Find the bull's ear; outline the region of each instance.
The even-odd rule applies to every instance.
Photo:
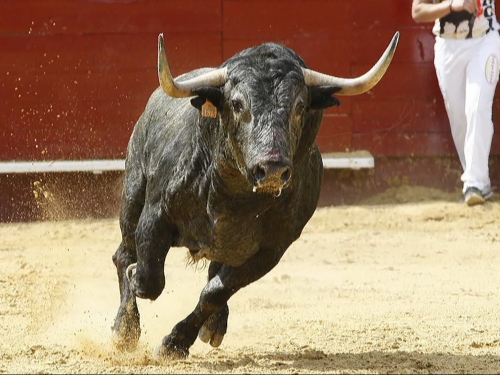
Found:
[[[340,106],[340,100],[336,97],[332,95],[340,90],[340,87],[324,86],[315,86],[311,87],[310,94],[310,108],[315,109],[323,109],[328,108],[332,106]]]
[[[196,108],[201,111],[203,105],[207,99],[215,106],[216,106],[219,111],[222,109],[222,99],[223,95],[221,90],[219,88],[209,87],[202,87],[204,88],[196,89],[194,92],[197,96],[191,99],[191,104]]]

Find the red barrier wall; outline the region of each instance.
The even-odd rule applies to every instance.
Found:
[[[326,110],[318,140],[322,152],[367,149],[376,157],[454,157],[455,153],[433,67],[433,38],[430,32],[431,24],[417,25],[410,17],[411,0],[348,1],[340,0],[37,0],[2,0],[0,7],[0,110],[0,161],[35,160],[123,158],[129,136],[151,93],[158,85],[156,67],[158,33],[163,32],[173,74],[177,75],[200,66],[216,66],[240,49],[265,41],[278,41],[295,49],[313,69],[348,77],[363,74],[377,60],[397,29],[401,32],[400,42],[391,66],[381,82],[367,93],[353,97],[341,97],[341,107]],[[500,132],[495,135],[492,155],[500,155]],[[495,99],[494,118],[498,124],[500,101]]]
[[[432,64],[433,42],[429,25],[416,25],[410,17],[411,1],[277,0],[190,0],[105,1],[29,0],[17,1],[3,0],[0,15],[0,86],[4,99],[0,104],[0,160],[29,160],[122,158],[134,123],[142,111],[149,95],[157,87],[156,66],[156,42],[158,33],[163,32],[174,75],[205,65],[216,66],[240,49],[268,40],[281,42],[295,49],[313,69],[341,76],[352,76],[362,74],[377,60],[396,30],[402,34],[395,58],[388,72],[379,85],[366,94],[343,98],[341,107],[327,110],[318,140],[323,152],[366,149],[377,155],[393,156],[454,154],[454,150]],[[500,153],[499,137],[495,136],[494,153]]]

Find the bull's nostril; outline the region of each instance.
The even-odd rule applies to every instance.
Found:
[[[282,173],[281,178],[282,183],[285,184],[290,180],[291,174],[290,168],[286,168],[284,172]]]
[[[266,175],[266,173],[265,169],[260,166],[256,166],[254,169],[253,175],[256,182],[259,182],[265,179]]]

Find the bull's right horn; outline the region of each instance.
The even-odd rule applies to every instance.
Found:
[[[176,98],[180,98],[194,96],[193,91],[198,88],[210,86],[213,87],[217,87],[223,85],[227,80],[227,68],[220,68],[193,78],[181,81],[174,80],[171,74],[168,63],[164,46],[163,34],[161,32],[158,37],[158,73],[160,84],[165,93],[170,96]]]
[[[369,90],[376,85],[385,73],[392,59],[395,52],[399,37],[399,32],[396,32],[391,41],[391,42],[379,60],[370,70],[360,77],[350,79],[348,78],[341,78],[328,75],[308,69],[302,68],[303,73],[306,84],[310,86],[331,86],[338,87],[341,89],[335,92],[335,95],[356,95],[361,94]]]

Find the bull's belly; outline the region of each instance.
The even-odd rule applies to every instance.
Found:
[[[229,250],[229,249],[212,248],[206,247],[202,247],[200,250],[196,249],[188,248],[191,258],[196,262],[202,259],[206,259],[211,261],[215,261],[235,267],[239,267],[253,255],[257,252],[258,248],[254,249],[244,249],[238,248]]]
[[[245,226],[238,226],[232,225],[226,228],[219,222],[217,226],[212,227],[211,231],[199,231],[196,233],[184,233],[180,232],[176,246],[187,247],[194,261],[206,259],[223,263],[231,266],[238,267],[246,261],[259,250],[261,244],[257,241],[256,228],[245,228]]]

